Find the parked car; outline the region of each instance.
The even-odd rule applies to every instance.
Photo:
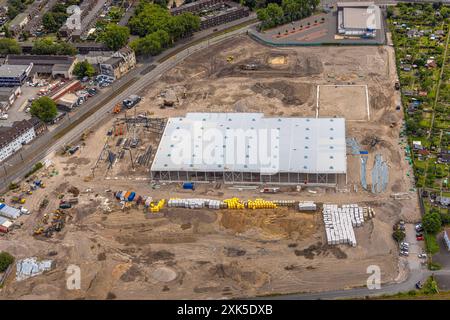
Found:
[[[8,114],[4,113],[5,114],[0,114],[0,120],[7,120],[8,118]]]
[[[416,240],[419,241],[423,241],[424,239],[424,237],[423,236],[420,236],[416,237]]]
[[[405,250],[401,250],[400,253],[401,256],[409,256],[409,252]]]
[[[417,289],[421,289],[423,286],[421,282],[422,281],[418,281],[415,285],[415,286]]]
[[[424,253],[422,253],[418,255],[418,258],[425,259],[427,258],[427,255]]]

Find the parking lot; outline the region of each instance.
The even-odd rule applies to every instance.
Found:
[[[409,243],[409,255],[407,259],[410,270],[418,270],[422,268],[421,264],[427,260],[421,259],[417,256],[425,251],[424,248],[424,241],[417,241],[416,236],[415,224],[406,224],[406,236],[405,241]]]
[[[262,32],[254,31],[251,33],[265,42],[271,43],[275,45],[297,45],[320,44],[326,43],[335,44],[383,44],[385,41],[385,29],[383,25],[382,28],[373,39],[362,39],[358,38],[346,39],[342,37],[336,37],[337,31],[337,12],[330,12],[312,16],[305,19],[293,22],[274,28]]]

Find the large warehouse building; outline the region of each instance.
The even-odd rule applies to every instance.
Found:
[[[376,36],[376,32],[381,30],[382,26],[381,9],[372,2],[337,2],[338,26],[338,33],[341,34],[351,36],[360,36],[369,38],[373,38]]]
[[[339,181],[346,182],[346,157],[345,118],[280,118],[266,117],[261,113],[187,113],[185,117],[169,119],[164,131],[151,168],[152,179],[156,181],[178,182],[189,181],[207,182],[212,181],[228,183],[313,184],[336,185]]]

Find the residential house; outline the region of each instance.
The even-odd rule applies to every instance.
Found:
[[[136,66],[136,59],[134,51],[128,47],[124,47],[113,54],[110,58],[99,64],[99,69],[101,74],[107,75],[116,78],[114,79],[119,79],[128,72]]]
[[[36,137],[33,125],[26,120],[14,122],[11,127],[0,127],[0,161],[2,161],[21,149],[23,145],[30,142]]]
[[[22,148],[22,146],[30,142],[37,136],[41,134],[46,130],[46,126],[37,118],[33,118],[29,120],[16,121],[10,127],[4,126],[0,127],[0,162],[4,160],[9,157]]]

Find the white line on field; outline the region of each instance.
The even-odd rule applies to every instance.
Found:
[[[365,88],[366,102],[367,121],[371,121],[370,120],[370,109],[369,100],[368,87],[367,85],[317,85],[316,107],[316,118],[320,117],[319,116],[319,105],[320,87],[363,87]],[[346,121],[366,121],[366,120],[347,120],[346,118]]]

